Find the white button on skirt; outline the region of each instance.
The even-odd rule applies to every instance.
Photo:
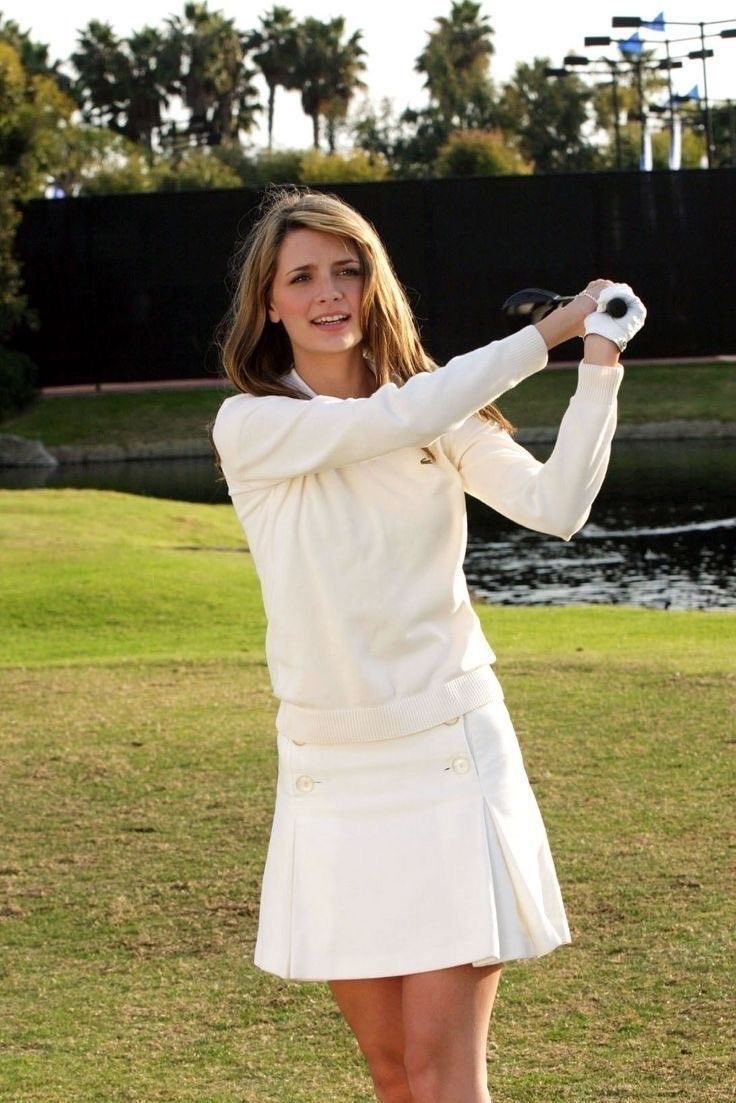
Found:
[[[299,744],[277,733],[278,779],[272,828],[262,883],[258,931],[254,961],[260,969],[290,980],[322,980],[403,975],[468,963],[478,966],[514,959],[539,956],[572,941],[544,824],[526,773],[517,738],[504,701],[493,701],[452,720],[408,736],[349,744]]]

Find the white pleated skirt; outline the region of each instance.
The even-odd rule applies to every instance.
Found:
[[[477,966],[542,955],[572,940],[545,828],[525,767],[506,703],[497,699],[453,720],[407,736],[349,744],[297,743],[277,733],[278,775],[272,828],[262,882],[254,965],[281,978],[308,981],[395,976],[471,963]]]

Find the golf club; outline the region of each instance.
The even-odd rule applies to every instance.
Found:
[[[502,312],[510,319],[521,320],[534,324],[542,319],[553,310],[572,301],[577,296],[571,295],[563,296],[548,290],[533,287],[523,289],[514,293],[506,299],[501,308]],[[627,311],[627,302],[620,298],[613,298],[606,305],[605,312],[615,318],[623,317]]]

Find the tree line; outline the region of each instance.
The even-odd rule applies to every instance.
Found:
[[[344,18],[296,20],[289,7],[275,5],[247,30],[205,2],[185,2],[182,13],[121,38],[107,21],[93,20],[79,32],[76,48],[65,62],[49,62],[48,49],[0,15],[0,41],[14,50],[29,76],[51,79],[66,103],[57,105],[65,140],[58,142],[60,156],[48,174],[64,194],[168,187],[258,185],[269,179],[322,180],[502,173],[589,171],[615,167],[610,86],[603,80],[592,84],[573,74],[559,81],[547,77],[548,57],[518,64],[509,82],[499,85],[493,80],[494,30],[475,0],[452,0],[449,13],[434,20],[414,64],[428,94],[425,106],[395,109],[391,102],[356,101],[365,91],[366,54],[360,29],[349,33]],[[312,151],[274,151],[275,107],[280,90],[299,93],[303,110],[312,122]],[[623,168],[637,168],[639,153],[638,92],[634,70],[619,77],[619,154]],[[700,128],[685,129],[683,165],[698,166],[704,150]],[[665,88],[664,76],[646,70],[644,80],[647,96]],[[267,148],[255,149],[250,137],[263,117],[267,125]],[[667,135],[655,135],[655,166],[666,166]],[[255,77],[261,77],[268,92],[261,103]]]
[[[548,57],[518,63],[508,82],[494,81],[495,31],[475,0],[451,0],[448,14],[434,19],[414,63],[427,91],[424,105],[395,108],[389,99],[375,105],[366,94],[366,55],[360,30],[349,31],[343,18],[297,20],[287,6],[275,5],[247,30],[204,1],[185,3],[181,14],[170,16],[161,27],[148,26],[120,37],[109,22],[94,19],[78,32],[77,45],[68,59],[51,61],[49,48],[0,12],[0,378],[10,368],[2,344],[19,324],[33,325],[12,244],[24,202],[37,196],[210,187],[261,186],[269,182],[324,183],[353,180],[516,173],[582,171],[639,166],[641,96],[661,93],[666,81],[652,66],[642,71],[640,85],[634,67],[620,72],[614,101],[608,81],[588,82],[574,74],[550,80]],[[309,150],[277,149],[274,145],[276,106],[280,92],[298,92],[313,131]],[[702,129],[693,106],[683,138],[683,166],[699,166],[705,150]],[[729,130],[714,116],[715,140],[721,163],[730,163]],[[654,137],[654,167],[667,165],[667,133]],[[268,136],[265,148],[256,148],[251,136],[264,117]],[[266,87],[265,103],[259,100],[258,76]]]

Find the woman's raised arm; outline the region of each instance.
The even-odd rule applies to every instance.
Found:
[[[516,334],[452,359],[443,367],[414,375],[400,387],[388,382],[367,398],[343,399],[318,394],[308,402],[284,396],[234,395],[224,401],[213,426],[213,438],[230,488],[258,481],[278,481],[360,462],[403,447],[427,445],[547,364],[547,347],[536,326],[527,326]]]

